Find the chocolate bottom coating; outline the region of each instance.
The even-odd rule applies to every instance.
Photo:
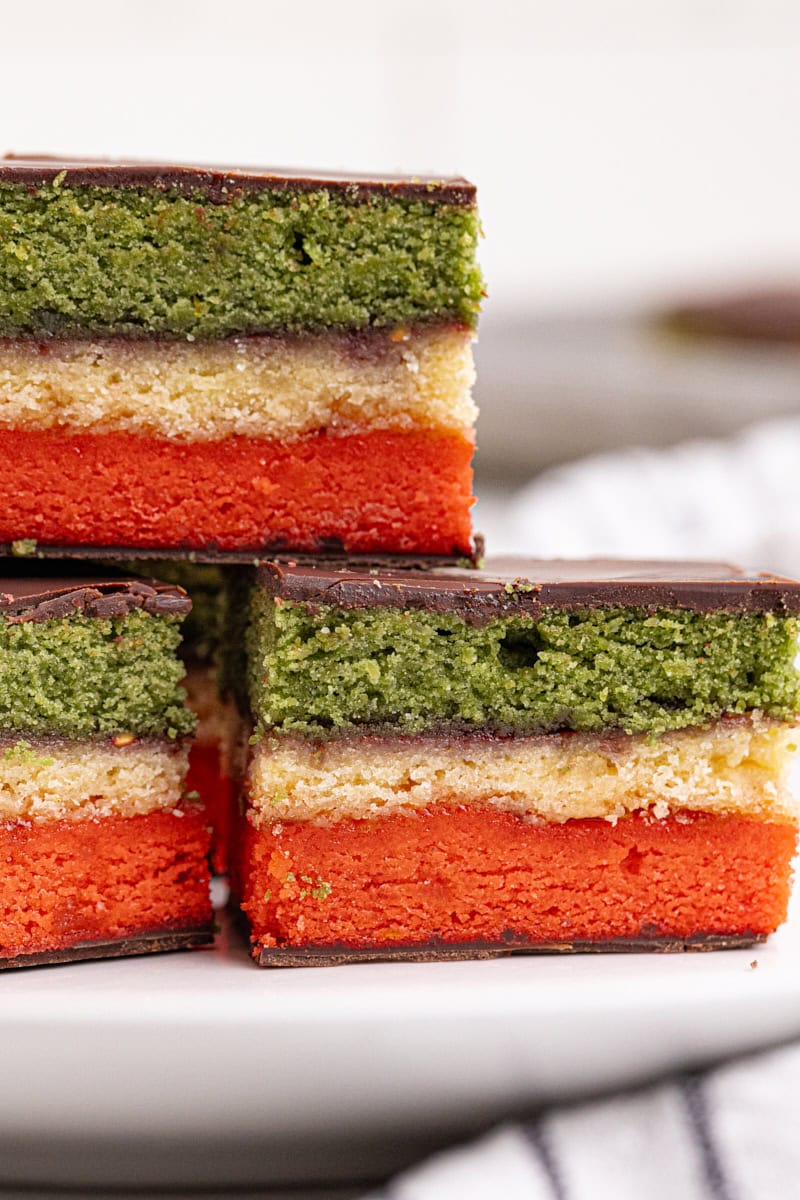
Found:
[[[374,947],[351,947],[344,945],[274,948],[252,948],[252,956],[259,967],[315,967],[344,965],[362,962],[385,962],[392,961],[433,962],[490,959],[522,954],[629,953],[645,952],[656,953],[694,952],[745,948],[766,941],[766,935],[746,932],[739,934],[697,934],[683,938],[643,933],[639,936],[598,941],[583,940],[533,943],[521,937],[510,935],[501,942],[430,943],[425,945]]]
[[[256,566],[272,562],[284,565],[303,565],[332,568],[355,567],[361,570],[426,570],[468,565],[474,567],[483,559],[485,539],[479,534],[474,537],[474,552],[467,558],[458,550],[451,556],[443,555],[381,554],[369,552],[351,556],[341,546],[323,542],[316,553],[295,552],[279,546],[266,546],[254,551],[237,551],[221,550],[211,544],[201,549],[188,547],[160,548],[137,546],[65,546],[36,543],[34,548],[21,553],[17,543],[0,543],[0,558],[87,560],[149,560]]]
[[[64,964],[87,960],[126,957],[210,946],[214,943],[214,930],[210,925],[193,929],[160,931],[104,942],[84,942],[60,949],[0,958],[0,970]]]

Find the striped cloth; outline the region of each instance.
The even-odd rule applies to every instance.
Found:
[[[481,496],[475,519],[484,533],[491,553],[523,553],[546,557],[664,557],[680,559],[725,559],[789,574],[800,573],[800,418],[783,418],[759,423],[726,440],[694,440],[666,449],[633,449],[592,456],[548,471],[510,497]]]
[[[705,1073],[686,1073],[658,1085],[606,1098],[547,1110],[534,1121],[503,1125],[472,1144],[440,1154],[400,1176],[364,1200],[698,1200],[793,1200],[800,1195],[800,1043],[733,1062]]]

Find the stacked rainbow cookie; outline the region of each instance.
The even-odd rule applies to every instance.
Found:
[[[481,294],[474,188],[462,179],[358,178],[227,169],[11,159],[0,165],[0,532],[9,559],[0,590],[0,842],[10,866],[0,893],[1,965],[195,945],[209,939],[208,825],[215,825],[215,866],[229,867],[257,963],[281,966],[401,957],[445,958],[544,950],[721,947],[762,939],[785,918],[798,813],[787,783],[800,698],[796,657],[800,583],[716,564],[499,561],[480,571],[470,522],[474,417],[471,347]],[[47,558],[103,559],[103,573],[60,577]],[[178,620],[188,614],[187,590],[197,603],[179,649]],[[190,710],[177,681],[187,668]]]
[[[421,562],[475,558],[470,519],[474,425],[472,343],[482,285],[474,257],[478,228],[474,188],[464,180],[313,176],[283,172],[13,158],[0,162],[0,470],[4,479],[0,543],[9,557],[0,591],[0,672],[16,699],[5,723],[0,702],[3,784],[0,835],[12,847],[0,911],[0,960],[6,965],[154,949],[209,940],[208,824],[214,825],[213,865],[225,868],[237,754],[247,714],[235,705],[237,643],[243,638],[247,566],[271,554],[388,554]],[[40,559],[102,559],[85,586],[49,567],[44,581]],[[189,611],[188,590],[195,604],[180,647],[177,624]],[[185,668],[189,707],[177,683]]]

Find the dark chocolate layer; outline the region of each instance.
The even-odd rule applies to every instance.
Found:
[[[16,575],[7,568],[0,580],[0,615],[12,622],[38,622],[78,615],[88,617],[109,618],[127,615],[136,609],[142,609],[152,615],[165,616],[184,615],[191,610],[191,602],[184,589],[176,585],[121,577],[117,579],[87,575],[68,577],[38,575],[34,573]]]
[[[149,560],[258,566],[273,562],[292,567],[328,567],[337,572],[342,564],[351,564],[353,569],[387,571],[397,570],[414,571],[435,568],[455,568],[457,564],[467,563],[466,570],[473,570],[469,564],[481,561],[484,549],[483,537],[479,534],[474,536],[474,553],[468,561],[459,553],[452,556],[387,554],[367,553],[354,558],[345,554],[341,547],[330,542],[321,546],[317,554],[291,552],[279,547],[265,548],[261,552],[220,550],[211,544],[201,550],[186,548],[161,548],[118,546],[64,546],[30,542],[31,549],[21,554],[16,543],[0,543],[0,557],[24,558],[29,561],[44,560]]]
[[[328,605],[346,609],[383,607],[453,613],[477,623],[504,616],[538,616],[543,609],[569,610],[620,607],[656,609],[686,609],[699,612],[800,612],[800,582],[764,572],[752,572],[724,563],[618,560],[543,560],[516,558],[490,560],[483,571],[448,567],[415,574],[393,570],[364,570],[272,562],[261,567],[258,583],[270,594],[309,606]]]
[[[63,949],[22,955],[0,959],[0,970],[63,964],[86,960],[124,957],[211,946],[214,940],[214,932],[210,926],[193,929],[143,934],[136,937],[104,942],[85,942]]]
[[[398,196],[468,207],[475,204],[475,186],[460,177],[346,174],[271,167],[241,167],[79,159],[38,156],[7,155],[0,160],[0,181],[36,185],[50,182],[61,175],[65,186],[91,185],[95,186],[169,189],[191,194],[201,190],[213,201],[223,203],[236,193],[265,189],[294,192],[329,191],[345,195],[355,201],[366,200],[375,195]]]
[[[656,935],[595,941],[584,940],[534,943],[512,934],[500,943],[474,942],[357,948],[341,945],[253,949],[252,956],[259,967],[317,967],[346,965],[355,963],[396,961],[433,962],[499,958],[517,954],[628,953],[654,952],[661,953],[691,952],[745,948],[767,940],[764,934],[699,934],[686,938],[674,938]]]

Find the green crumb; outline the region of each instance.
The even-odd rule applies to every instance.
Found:
[[[195,717],[184,705],[184,693],[180,683],[185,669],[175,653],[180,641],[180,618],[156,616],[137,610],[127,615],[113,618],[70,617],[33,623],[0,617],[0,730],[17,730],[33,734],[50,733],[72,738],[125,731],[138,735],[166,735],[173,738],[194,731]]]
[[[36,539],[19,539],[11,542],[11,553],[13,557],[19,557],[23,558],[28,557],[35,556],[37,552],[37,548],[38,544]]]
[[[184,799],[191,802],[196,802],[200,800],[200,794],[197,790],[192,790],[184,793]]]
[[[799,620],[772,614],[738,614],[616,608],[579,611],[544,610],[538,618],[520,616],[474,625],[453,614],[421,610],[310,608],[255,592],[249,634],[251,709],[262,727],[324,735],[352,726],[389,724],[409,733],[439,724],[524,732],[618,729],[627,733],[659,733],[714,721],[723,714],[757,710],[788,720],[800,707],[800,678],[794,666]]]
[[[271,898],[272,893],[271,889],[267,889],[264,894],[263,897],[264,902],[269,902]]]
[[[332,884],[319,878],[315,882],[313,878],[304,874],[300,880],[309,886],[301,889],[299,895],[301,901],[310,896],[312,898],[318,901],[323,901],[328,898],[332,890]]]
[[[474,257],[480,226],[475,207],[389,194],[360,197],[321,188],[300,194],[278,189],[232,190],[223,202],[213,202],[201,188],[191,195],[174,188],[118,187],[53,182],[35,187],[12,181],[0,183],[0,336],[98,334],[219,338],[234,334],[327,328],[357,329],[444,320],[475,324],[484,286]]]
[[[55,761],[52,757],[43,756],[37,753],[31,743],[24,740],[20,740],[3,750],[3,760],[33,767],[48,767],[53,765]]]

